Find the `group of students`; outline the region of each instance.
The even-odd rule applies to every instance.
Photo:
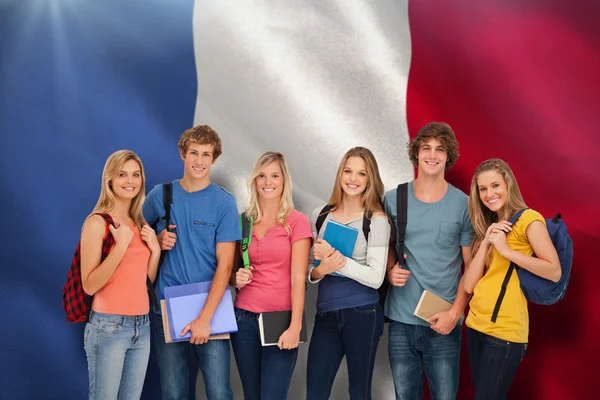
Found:
[[[142,161],[130,150],[113,152],[105,164],[99,201],[84,223],[81,236],[81,265],[83,289],[94,298],[84,340],[89,367],[89,399],[133,399],[141,396],[150,350],[150,335],[152,330],[159,367],[163,400],[194,398],[192,362],[195,357],[203,377],[208,399],[233,399],[230,383],[230,341],[246,399],[286,399],[297,359],[307,282],[318,284],[317,310],[309,343],[306,377],[306,399],[328,399],[342,359],[346,356],[350,399],[370,399],[375,357],[386,319],[389,323],[389,356],[397,400],[422,398],[425,375],[433,399],[454,399],[457,393],[463,316],[467,302],[471,306],[467,318],[469,360],[477,399],[504,399],[514,375],[526,351],[528,339],[528,310],[516,273],[512,275],[495,323],[490,320],[499,290],[511,261],[543,278],[558,282],[561,272],[558,257],[547,232],[543,216],[528,208],[513,226],[506,220],[526,206],[510,167],[500,159],[485,160],[474,172],[469,197],[446,181],[445,174],[458,160],[458,143],[449,124],[434,122],[425,125],[408,145],[408,154],[418,173],[407,189],[407,224],[402,246],[395,229],[397,221],[397,189],[385,193],[375,157],[366,147],[350,148],[339,164],[329,201],[306,216],[293,208],[291,172],[282,153],[268,152],[259,157],[248,180],[249,197],[244,214],[254,222],[248,252],[250,268],[241,268],[241,225],[234,196],[210,181],[210,169],[223,150],[218,134],[208,126],[197,126],[182,133],[178,146],[184,165],[183,178],[172,182],[171,224],[166,227],[163,185],[158,185],[145,196],[145,179]],[[150,309],[146,278],[155,283],[156,296],[162,300],[166,287],[212,280],[208,297],[200,315],[183,330],[192,332],[189,342],[166,343],[160,314]],[[210,340],[210,321],[229,284],[236,288],[235,309],[238,331],[228,340]],[[275,346],[261,346],[258,318],[262,312],[291,310],[291,322]],[[351,257],[346,257],[322,238],[330,220],[359,230]],[[412,315],[424,290],[431,291],[453,304],[451,310],[433,315],[427,322]],[[109,232],[116,241],[107,258],[101,260],[103,242]],[[383,311],[378,290],[386,278],[390,286]],[[115,226],[109,225],[104,215],[109,214]]]

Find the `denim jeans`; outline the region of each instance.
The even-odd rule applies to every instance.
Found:
[[[261,346],[260,334],[258,320],[259,314],[240,309],[236,307],[235,312],[238,328],[238,332],[231,335],[231,342],[244,393],[244,400],[277,400],[286,399],[297,359],[298,349],[288,350],[281,350],[276,346]]]
[[[310,342],[307,366],[307,400],[329,399],[334,380],[344,355],[347,363],[350,399],[371,399],[371,386],[376,353],[380,338],[383,332],[383,313],[378,302],[368,305],[327,312],[320,312],[316,313],[314,328]]]
[[[460,323],[447,335],[438,334],[428,326],[406,324],[396,321],[391,321],[389,328],[388,349],[397,400],[422,399],[424,388],[423,374],[427,377],[432,400],[447,400],[456,398],[458,387],[460,359],[460,350],[462,333]]]
[[[160,374],[162,400],[186,400],[190,398],[194,399],[196,371],[191,371],[192,357],[196,357],[203,377],[206,391],[207,400],[233,400],[233,393],[230,386],[230,340],[210,340],[206,343],[201,345],[193,345],[186,341],[171,343],[165,343],[164,333],[161,315],[153,313],[153,329],[155,346]]]
[[[141,398],[150,352],[150,323],[148,315],[136,316],[125,316],[99,313],[92,311],[84,332],[84,346],[87,356],[89,375],[89,399],[119,399],[128,400]]]
[[[475,387],[475,399],[480,400],[500,400],[505,399],[517,369],[526,352],[527,344],[511,342],[494,337],[469,328],[468,327],[467,337],[468,351],[470,367],[473,380]]]

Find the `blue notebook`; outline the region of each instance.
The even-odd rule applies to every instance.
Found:
[[[358,230],[332,220],[329,220],[325,228],[323,239],[331,245],[334,249],[339,251],[346,257],[351,257],[353,252],[358,234]],[[320,264],[320,260],[316,260],[314,265],[317,266]],[[331,275],[342,276],[342,274],[335,272]]]
[[[210,287],[211,281],[198,283],[168,287],[164,290],[168,313],[171,335],[173,342],[187,340],[192,336],[190,332],[183,336],[179,336],[184,327],[198,317],[206,301]],[[229,289],[227,289],[213,316],[210,324],[211,328],[211,335],[217,335],[227,333],[237,332],[238,329],[233,308],[233,301]]]

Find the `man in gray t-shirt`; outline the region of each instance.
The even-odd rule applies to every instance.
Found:
[[[453,131],[447,124],[433,122],[424,126],[408,145],[409,157],[418,170],[416,180],[408,184],[408,208],[405,247],[406,260],[404,269],[397,263],[391,262],[387,277],[391,284],[385,307],[385,314],[391,321],[389,328],[389,352],[397,400],[421,398],[423,394],[423,372],[427,378],[431,396],[434,400],[455,399],[458,387],[459,361],[463,312],[469,297],[463,288],[461,277],[461,263],[470,261],[470,248],[474,233],[468,213],[468,198],[463,192],[446,182],[445,173],[458,159],[458,145]],[[425,321],[413,315],[416,306],[425,289],[454,304],[449,311],[439,313]],[[384,208],[396,227],[397,217],[396,188],[385,195]]]

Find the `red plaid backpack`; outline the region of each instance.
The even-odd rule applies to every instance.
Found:
[[[78,243],[68,274],[67,281],[63,288],[63,305],[66,315],[66,319],[70,322],[87,322],[92,304],[93,297],[86,294],[83,289],[82,285],[81,270],[80,243]],[[98,213],[107,223],[102,247],[101,258],[101,263],[105,260],[115,243],[115,241],[109,229],[109,224],[114,226],[114,221],[110,215]]]

